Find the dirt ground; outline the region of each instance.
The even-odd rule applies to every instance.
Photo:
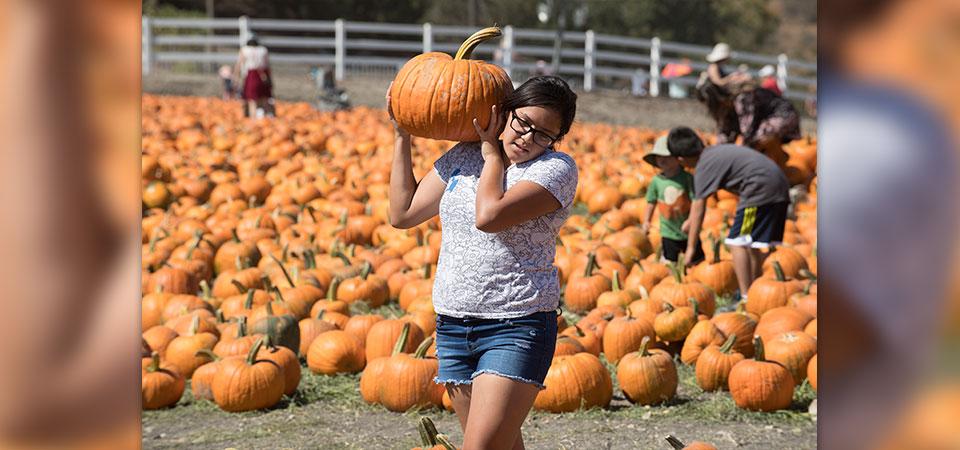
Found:
[[[600,90],[588,93],[579,92],[577,120],[581,122],[602,122],[620,125],[645,127],[657,129],[667,129],[679,125],[686,125],[696,129],[711,131],[715,130],[715,124],[706,113],[705,107],[694,100],[644,97],[634,97],[627,91]],[[143,91],[149,93],[175,95],[219,96],[222,89],[218,79],[212,74],[187,74],[168,72],[158,72],[143,77]],[[384,104],[383,96],[391,79],[380,76],[352,76],[338,84],[349,93],[351,104],[382,108]],[[285,101],[315,101],[317,94],[314,83],[306,73],[290,70],[275,73],[274,80],[276,98]],[[801,122],[802,132],[806,135],[816,135],[816,121],[805,117]]]
[[[299,393],[269,411],[235,414],[225,413],[208,401],[193,401],[188,391],[177,407],[171,409],[145,412],[142,417],[143,449],[195,448],[200,449],[288,449],[407,449],[420,445],[415,423],[420,414],[434,419],[439,431],[460,443],[462,435],[457,418],[451,413],[435,409],[401,414],[365,404],[358,393],[359,375],[317,376],[305,371]],[[561,414],[532,412],[521,429],[528,449],[670,449],[664,438],[669,433],[685,441],[702,440],[710,442],[722,449],[816,449],[816,421],[807,411],[814,394],[807,383],[798,388],[791,409],[774,413],[754,413],[737,409],[727,393],[704,393],[696,386],[692,369],[681,365],[678,396],[665,405],[651,407],[635,406],[626,401],[615,384],[614,400],[608,408]]]

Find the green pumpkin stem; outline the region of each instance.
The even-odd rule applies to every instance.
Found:
[[[248,365],[252,365],[255,363],[257,354],[258,354],[260,349],[263,347],[265,338],[261,337],[262,338],[258,339],[249,352],[246,360]]]
[[[649,336],[644,336],[642,339],[640,348],[638,351],[641,357],[645,357],[650,356],[648,349],[651,340]]]
[[[433,336],[428,336],[425,340],[421,342],[417,348],[414,353],[414,358],[419,359],[424,358],[428,349],[433,342]]]
[[[426,427],[424,422],[430,420],[426,417],[421,417],[420,421],[418,421],[418,431],[420,435],[422,446],[421,448],[430,448],[436,445],[435,435],[430,435]]]
[[[697,300],[696,299],[691,297],[688,300],[691,305],[694,312],[695,319],[699,313],[698,308],[699,310],[699,305]]]
[[[618,269],[613,271],[612,286],[612,291],[614,292],[618,292],[622,289],[621,288],[619,280],[619,273]]]
[[[673,449],[677,450],[681,450],[687,447],[686,446],[682,441],[679,440],[679,439],[672,435],[668,435],[666,438],[667,442],[671,445]]]
[[[592,276],[593,271],[596,267],[597,263],[596,262],[596,255],[593,251],[588,254],[588,259],[584,274],[584,277],[588,278]]]
[[[409,322],[405,322],[402,328],[401,332],[396,341],[395,345],[393,349],[392,355],[397,355],[401,353],[406,344],[409,334],[410,324]]]
[[[247,291],[247,295],[244,301],[243,305],[245,310],[251,310],[253,307],[253,302],[255,291],[251,289]]]
[[[195,352],[194,356],[199,357],[203,356],[209,358],[211,361],[216,362],[220,360],[221,358],[208,349],[200,349]]]
[[[200,319],[199,315],[195,314],[194,314],[193,318],[192,318],[190,327],[188,333],[191,336],[196,335],[199,329],[199,323]]]
[[[443,446],[445,450],[456,450],[456,448],[446,435],[442,434],[436,434],[436,440],[439,445]]]
[[[202,235],[202,231],[198,230],[195,233],[195,240],[188,248],[187,254],[184,260],[190,261],[193,254],[203,239]]]
[[[426,279],[430,279],[431,276],[432,266],[429,262],[423,266],[423,279],[428,280]]]
[[[361,271],[360,276],[363,281],[366,281],[369,275],[372,270],[372,265],[369,261],[365,261],[362,267]]]
[[[720,262],[720,257],[721,241],[715,237],[711,233],[710,237],[713,253],[713,264],[716,264]]]
[[[158,352],[154,351],[151,354],[151,362],[147,368],[147,371],[151,373],[155,372],[159,370],[160,362],[160,357]]]
[[[241,338],[247,336],[247,316],[240,316],[238,319],[237,338]]]
[[[232,284],[236,287],[241,294],[246,294],[250,289],[245,286],[235,279],[231,279],[230,282]]]
[[[728,354],[732,348],[736,340],[736,334],[731,334],[720,348],[720,351],[725,354]]]
[[[217,323],[222,323],[226,322],[225,318],[221,309],[217,309],[215,313],[215,317],[217,321]]]
[[[343,261],[345,266],[351,266],[352,262],[346,254],[339,250],[338,250],[331,253],[331,256],[339,258]]]
[[[816,280],[812,279],[804,286],[803,292],[803,295],[809,295],[812,287],[815,284]]]
[[[336,298],[336,292],[342,280],[338,277],[335,277],[331,282],[326,295],[326,300],[330,301],[334,301]]]
[[[787,280],[784,274],[783,270],[779,262],[777,261],[772,261],[772,263],[776,277],[777,281],[783,282]]]
[[[755,336],[754,340],[755,352],[755,360],[761,362],[765,361],[765,356],[763,340],[760,336]]]
[[[454,60],[458,60],[469,59],[475,48],[482,42],[502,35],[501,29],[498,27],[488,27],[478,31],[465,40],[454,57]]]
[[[323,317],[326,315],[324,314],[328,311],[325,309],[320,309],[317,314],[315,318],[319,320],[323,320]]]
[[[200,281],[199,286],[200,286],[203,300],[207,301],[209,304],[209,299],[213,298],[212,297],[211,290],[209,283],[205,279]]]
[[[237,233],[235,228],[230,229],[232,237],[234,243],[238,243],[242,242]]]
[[[272,254],[268,255],[278,264],[284,276],[290,285],[290,287],[297,287],[294,281],[289,274],[285,267],[283,263],[279,260]]]

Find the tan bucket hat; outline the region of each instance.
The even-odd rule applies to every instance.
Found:
[[[672,156],[667,145],[667,135],[664,135],[657,138],[653,146],[643,157],[644,161],[656,167],[656,156]]]
[[[729,45],[725,43],[721,42],[716,44],[712,50],[706,57],[706,61],[710,63],[715,63],[722,60],[729,59],[731,55],[731,50]]]

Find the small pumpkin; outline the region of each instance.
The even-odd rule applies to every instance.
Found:
[[[617,378],[626,398],[634,404],[649,405],[659,404],[674,397],[678,384],[678,377],[675,365],[671,356],[665,351],[657,349],[651,350],[647,349],[652,339],[647,335],[642,340],[639,350],[628,354],[624,356],[617,368]]]
[[[366,362],[364,347],[360,340],[354,335],[348,332],[340,330],[331,330],[318,335],[310,345],[306,355],[308,368],[315,373],[329,375],[341,373],[356,373],[362,371]]]
[[[141,380],[142,396],[142,407],[147,410],[158,409],[174,405],[179,401],[185,389],[185,379],[173,369],[160,367],[160,357],[158,352],[154,351],[151,356],[151,362],[143,371]]]
[[[740,408],[757,411],[773,411],[789,407],[792,401],[795,383],[789,370],[779,363],[766,360],[762,338],[758,336],[754,338],[755,354],[754,359],[739,361],[731,370],[728,380],[728,387],[736,405]]]
[[[603,365],[597,356],[584,352],[571,355],[555,356],[544,381],[546,388],[540,391],[535,399],[533,407],[538,410],[557,413],[575,411],[582,408],[587,409],[594,407],[607,407],[612,399],[613,390],[612,379],[609,372]]]
[[[713,344],[705,348],[696,361],[695,374],[698,385],[705,391],[724,390],[728,388],[728,380],[730,372],[734,366],[746,358],[740,353],[732,350],[737,335],[730,335],[721,347]]]
[[[268,408],[278,403],[284,394],[285,382],[283,369],[273,361],[255,359],[264,343],[264,339],[260,338],[254,344],[245,358],[225,358],[218,363],[219,369],[213,380],[212,387],[214,401],[221,409],[231,412],[240,412]]]

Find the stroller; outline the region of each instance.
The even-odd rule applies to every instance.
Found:
[[[321,111],[337,111],[349,109],[351,106],[349,96],[345,90],[340,88],[336,87],[332,69],[329,67],[316,67],[311,72],[311,76],[314,80],[318,91],[318,96],[316,108]]]

